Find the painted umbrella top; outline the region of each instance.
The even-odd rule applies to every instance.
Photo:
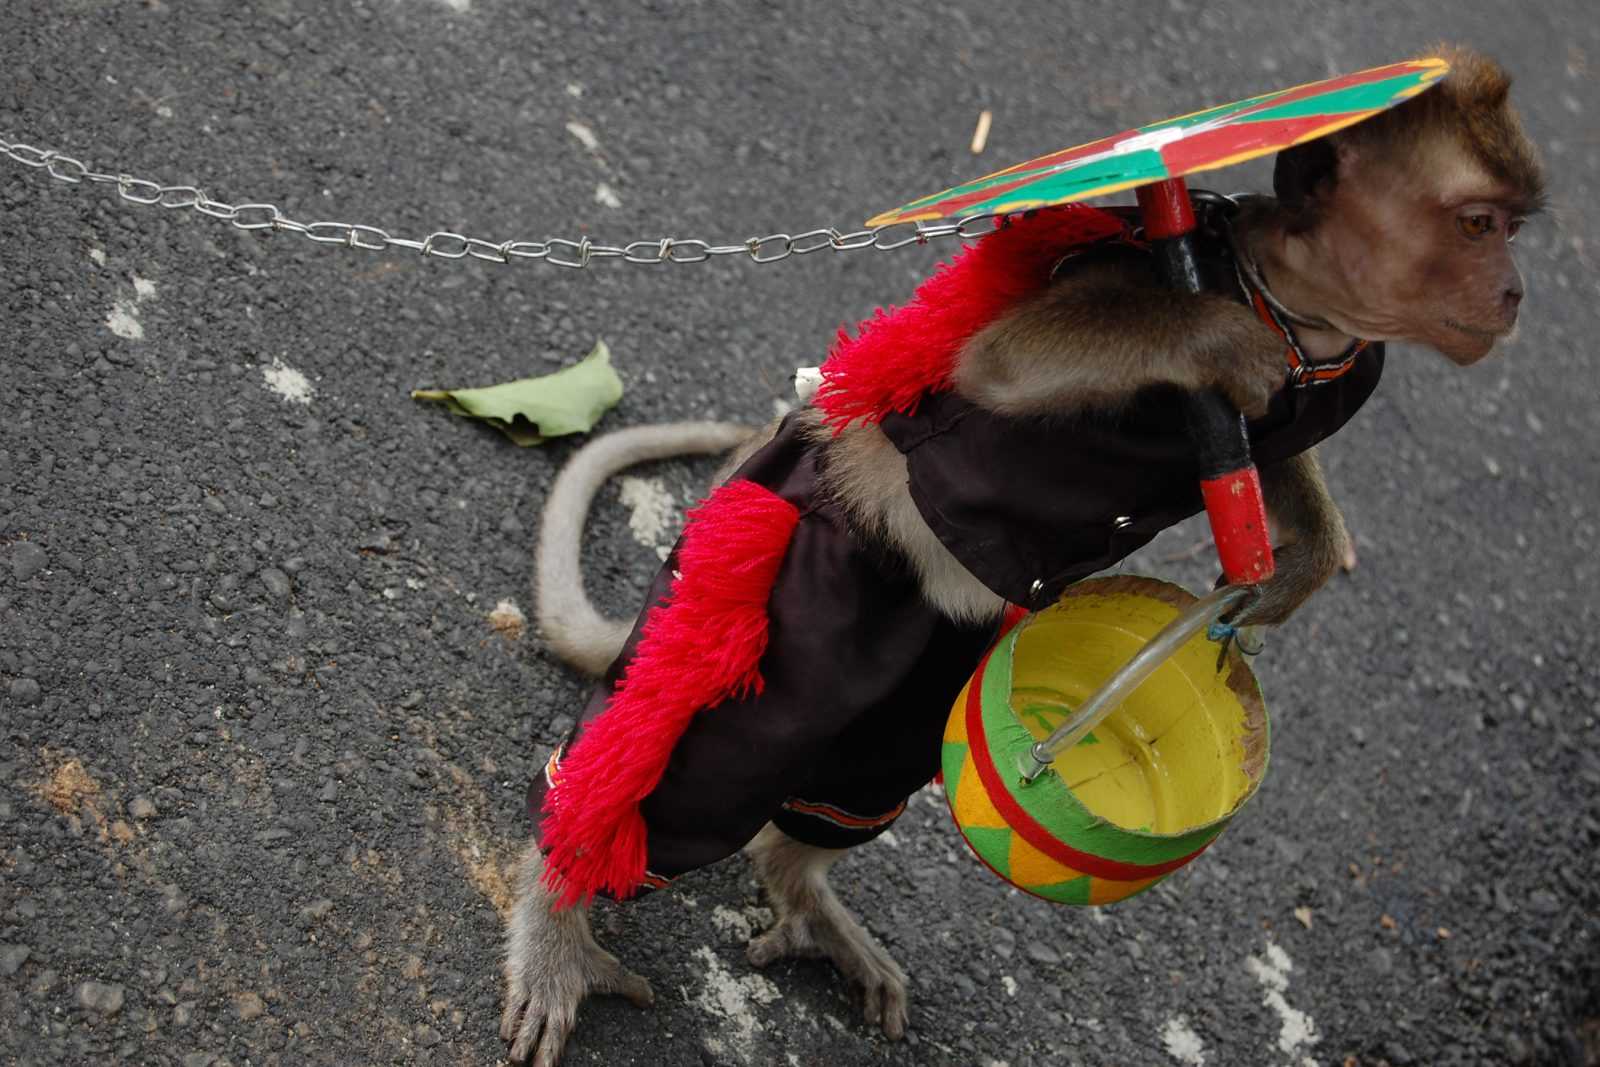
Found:
[[[1392,64],[1258,96],[1138,128],[1072,148],[1063,149],[889,211],[868,220],[867,226],[1019,211],[1080,200],[1249,160],[1342,129],[1424,91],[1450,70],[1444,59],[1428,58]]]

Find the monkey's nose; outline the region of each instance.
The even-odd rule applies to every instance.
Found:
[[[1505,313],[1509,316],[1515,316],[1525,293],[1520,285],[1506,288],[1503,294],[1503,306]]]

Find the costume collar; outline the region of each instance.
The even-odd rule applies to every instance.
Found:
[[[1370,345],[1369,340],[1355,339],[1340,355],[1328,360],[1316,361],[1311,359],[1302,348],[1291,324],[1266,300],[1261,289],[1250,282],[1235,255],[1234,260],[1235,277],[1241,293],[1262,321],[1276,332],[1286,343],[1287,382],[1292,388],[1320,384],[1340,378],[1354,366],[1358,358]]]

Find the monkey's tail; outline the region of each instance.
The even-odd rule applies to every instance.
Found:
[[[634,624],[632,619],[610,619],[600,614],[586,594],[580,567],[580,547],[587,514],[596,493],[610,476],[641,462],[684,456],[724,452],[746,442],[757,430],[747,425],[701,421],[633,427],[595,438],[574,454],[557,477],[544,508],[535,562],[535,600],[537,625],[554,652],[569,665],[592,676],[600,676],[621,650]]]

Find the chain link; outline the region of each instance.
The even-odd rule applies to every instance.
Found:
[[[114,185],[120,199],[134,204],[172,209],[189,209],[247,231],[264,230],[297,234],[313,242],[377,252],[399,249],[445,260],[473,259],[504,264],[519,260],[539,260],[558,267],[581,269],[600,259],[618,259],[632,264],[699,263],[717,257],[744,255],[760,265],[827,249],[838,252],[872,249],[884,252],[951,236],[970,241],[1001,227],[1004,218],[991,214],[975,214],[952,221],[925,224],[900,222],[845,233],[831,227],[791,234],[775,233],[718,246],[703,240],[668,238],[637,240],[622,246],[596,244],[587,237],[577,239],[513,240],[496,243],[449,231],[436,231],[420,240],[396,237],[376,226],[330,221],[298,222],[271,203],[231,204],[210,198],[200,187],[185,185],[170,186],[126,174],[95,171],[82,161],[59,152],[0,139],[0,155],[69,184],[89,183]]]

